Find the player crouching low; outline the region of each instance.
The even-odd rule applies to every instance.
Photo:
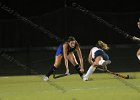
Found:
[[[83,80],[86,81],[87,81],[89,77],[95,70],[97,66],[103,66],[104,68],[105,69],[106,69],[106,65],[110,64],[111,62],[109,59],[109,58],[108,54],[103,50],[109,50],[109,48],[107,44],[101,41],[98,41],[97,45],[95,46],[97,47],[93,47],[90,51],[88,60],[91,65],[87,72],[83,77]]]

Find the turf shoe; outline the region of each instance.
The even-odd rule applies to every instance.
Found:
[[[103,62],[102,66],[106,66],[112,63],[111,62],[110,60],[105,60],[107,61]]]
[[[69,71],[66,71],[65,75],[70,75]]]
[[[88,81],[88,79],[84,74],[82,78],[83,80],[84,81]]]
[[[43,79],[44,81],[48,81],[50,79],[46,76],[44,76]]]

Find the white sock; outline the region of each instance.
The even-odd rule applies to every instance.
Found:
[[[87,72],[85,76],[87,78],[95,71],[96,67],[90,66],[90,67]]]
[[[137,56],[140,61],[140,55]]]

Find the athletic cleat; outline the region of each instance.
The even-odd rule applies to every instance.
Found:
[[[43,79],[44,81],[48,81],[50,79],[46,76],[44,76]]]
[[[88,81],[88,79],[89,78],[85,77],[85,75],[82,77],[83,81]]]
[[[107,65],[112,63],[110,62],[112,61],[109,60],[105,61],[102,65],[102,66],[106,66]]]
[[[83,81],[88,81],[88,78],[83,78]]]
[[[65,75],[70,75],[70,73],[68,72],[66,72]]]
[[[69,70],[66,70],[66,71],[65,75],[68,76],[66,75],[70,75]]]

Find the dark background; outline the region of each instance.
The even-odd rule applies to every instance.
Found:
[[[41,0],[37,1],[29,0],[3,0],[2,3],[17,12],[21,15],[29,19],[38,25],[40,25],[44,27],[50,31],[55,35],[61,38],[62,38],[66,37],[70,35],[75,36],[82,46],[83,45],[91,45],[96,43],[96,41],[100,39],[110,44],[131,44],[135,43],[131,41],[130,40],[125,38],[121,35],[114,31],[113,29],[109,28],[90,16],[87,15],[78,10],[76,10],[71,6],[73,2],[75,2],[86,8],[94,13],[94,14],[108,22],[118,27],[129,34],[132,35],[139,37],[140,35],[139,29],[137,27],[137,22],[139,18],[140,14],[140,10],[139,3],[134,1],[130,1],[112,0],[66,0],[68,1],[62,0]],[[30,25],[20,20],[17,20],[16,17],[1,9],[0,10],[0,46],[3,47],[23,47],[28,45],[33,46],[41,46],[56,45],[60,44],[53,39],[52,40],[47,36],[49,35],[44,35],[41,31],[37,29],[33,29]],[[67,7],[63,6],[67,5]]]
[[[0,3],[12,9],[17,12],[21,15],[27,18],[36,24],[42,26],[48,30],[53,34],[63,39],[68,36],[74,36],[80,44],[82,46],[91,46],[95,45],[98,40],[102,40],[109,44],[111,48],[110,52],[108,52],[112,61],[113,61],[111,66],[113,71],[140,71],[139,63],[136,57],[136,52],[139,47],[139,43],[133,41],[129,39],[124,37],[123,35],[119,34],[111,28],[108,27],[90,16],[87,15],[80,11],[75,9],[71,6],[73,2],[75,2],[93,12],[97,16],[110,23],[118,27],[122,30],[133,36],[140,37],[140,31],[137,26],[137,22],[140,17],[140,8],[139,3],[135,1],[109,0],[36,0],[0,0]],[[31,25],[23,21],[18,19],[14,15],[10,14],[2,9],[0,9],[0,49],[10,56],[11,56],[18,60],[29,67],[39,70],[43,73],[48,70],[51,65],[53,64],[55,52],[56,49],[53,49],[52,46],[57,46],[61,43],[55,39],[48,36],[50,35],[44,33],[40,30],[31,26]],[[1,69],[0,72],[2,75],[7,74],[28,74],[32,72],[28,69],[25,70],[20,67],[16,66],[16,64],[12,63],[1,56],[0,61],[0,65]],[[88,53],[90,48],[82,50],[85,60],[86,70],[89,66],[87,61]],[[51,46],[51,50],[45,49]],[[36,62],[35,65],[31,63]],[[51,59],[48,58],[51,57]]]

